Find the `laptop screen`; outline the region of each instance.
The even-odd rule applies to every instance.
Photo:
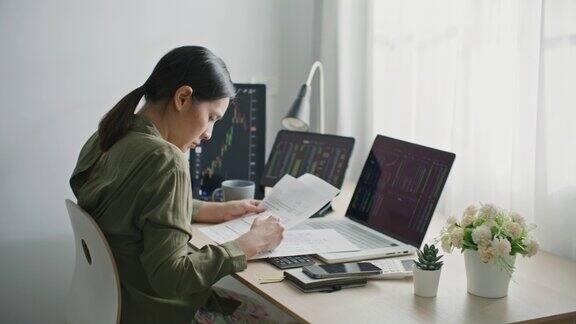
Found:
[[[341,188],[349,161],[354,145],[354,138],[348,137],[295,131],[281,130],[277,135],[261,179],[261,185],[269,187],[273,187],[285,174],[289,174],[295,177],[308,173],[315,175],[336,187]]]
[[[361,174],[346,213],[347,217],[412,246],[420,247],[455,158],[455,154],[379,135],[375,140]]]

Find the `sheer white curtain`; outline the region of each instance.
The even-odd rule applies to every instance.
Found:
[[[538,225],[536,234],[544,249],[576,259],[576,143],[576,91],[572,89],[576,83],[576,0],[481,0],[404,0],[347,1],[321,1],[318,57],[331,63],[332,75],[326,92],[332,102],[328,107],[332,110],[328,131],[358,136],[356,165],[362,163],[375,134],[382,134],[454,152],[457,157],[439,208],[443,215],[456,215],[472,202],[491,202],[519,212]],[[352,170],[355,177],[360,170]]]
[[[541,56],[541,70],[539,107],[537,117],[538,124],[536,158],[535,221],[539,225],[538,232],[543,247],[556,253],[576,259],[576,99],[576,0],[545,0],[543,8],[543,16]]]
[[[539,62],[540,16],[541,4],[537,1],[471,1],[450,0],[446,1],[374,1],[374,90],[374,132],[385,134],[430,146],[455,152],[457,156],[444,196],[444,203],[441,207],[444,214],[455,214],[469,204],[477,201],[492,202],[528,215],[533,215],[535,144]]]
[[[372,55],[369,51],[370,46],[371,24],[368,20],[372,17],[368,14],[370,7],[369,1],[343,0],[321,0],[317,3],[315,18],[317,22],[315,33],[315,54],[323,63],[325,68],[326,106],[326,132],[354,137],[356,141],[347,176],[355,181],[358,177],[362,166],[368,154],[373,135],[369,130],[371,114],[370,103],[371,98],[369,85],[371,81],[369,72],[371,60],[367,59]]]
[[[543,248],[576,259],[575,223],[574,219],[576,154],[570,139],[576,139],[574,125],[576,99],[564,90],[571,78],[574,85],[574,39],[568,35],[575,22],[574,2],[562,2],[531,0],[466,1],[458,0],[427,1],[373,1],[373,83],[373,131],[454,152],[458,155],[439,209],[445,215],[456,215],[472,202],[491,202],[523,214],[540,227],[537,233]],[[571,73],[562,70],[572,69]]]

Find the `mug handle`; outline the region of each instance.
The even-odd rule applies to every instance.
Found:
[[[218,192],[222,191],[222,188],[218,188],[214,190],[211,197],[212,201],[216,201],[216,196]]]

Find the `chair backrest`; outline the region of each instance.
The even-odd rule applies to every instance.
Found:
[[[114,258],[104,235],[93,218],[76,204],[67,199],[66,204],[74,233],[76,256],[74,275],[69,293],[66,314],[67,323],[98,323],[102,324],[119,323],[121,300],[119,276]]]

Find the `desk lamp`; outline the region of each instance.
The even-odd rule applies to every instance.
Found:
[[[283,118],[282,123],[283,127],[289,130],[296,131],[309,131],[310,115],[310,90],[313,77],[316,71],[319,71],[319,105],[320,110],[319,133],[323,134],[325,132],[324,123],[324,116],[325,112],[324,101],[324,90],[323,67],[322,62],[317,61],[312,64],[306,83],[302,85],[297,98],[292,105],[287,115]],[[329,203],[314,215],[311,217],[320,217],[332,211],[331,203]]]
[[[310,115],[310,90],[313,77],[316,71],[319,71],[319,100],[320,110],[319,133],[324,133],[324,115],[325,111],[324,102],[324,90],[323,69],[322,62],[317,61],[312,64],[306,83],[302,85],[297,98],[292,105],[287,115],[283,118],[282,123],[283,127],[289,130],[296,131],[309,131]]]

